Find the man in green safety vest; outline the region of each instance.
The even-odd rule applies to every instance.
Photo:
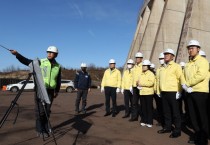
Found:
[[[57,63],[55,59],[57,57],[58,53],[58,49],[54,46],[49,46],[47,50],[47,58],[41,59],[40,60],[40,65],[41,71],[46,89],[48,94],[49,99],[51,103],[49,104],[45,104],[46,113],[44,112],[44,108],[42,107],[41,100],[37,97],[35,95],[35,105],[36,123],[36,127],[37,135],[39,136],[44,135],[44,137],[49,137],[50,127],[49,129],[48,123],[47,116],[49,117],[51,112],[50,108],[54,98],[56,98],[60,89],[61,81],[61,68],[60,64]],[[11,53],[16,56],[17,59],[23,64],[28,66],[33,60],[26,58],[20,54],[15,50],[11,50]]]

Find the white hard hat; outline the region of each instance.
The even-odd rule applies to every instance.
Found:
[[[54,46],[49,46],[47,50],[47,52],[49,52],[58,53],[58,49]]]
[[[199,42],[196,40],[190,40],[187,46],[187,47],[194,46],[198,46],[200,48],[201,47]]]
[[[137,58],[143,58],[143,54],[141,52],[137,52],[135,56]]]
[[[127,64],[134,64],[134,61],[131,59],[130,58],[127,62]]]
[[[175,53],[173,49],[168,48],[168,50],[167,48],[164,52],[164,54],[168,53],[174,55],[175,55]]]
[[[81,67],[87,67],[87,64],[85,63],[81,63]]]
[[[117,62],[113,59],[110,59],[109,62],[109,64],[112,64]]]
[[[183,67],[185,66],[185,62],[180,62],[180,66]]]
[[[199,51],[199,55],[204,56],[206,56],[205,52],[201,50]]]
[[[151,65],[150,61],[148,60],[144,60],[142,63],[142,65]]]
[[[164,57],[164,53],[163,52],[159,54],[159,59],[163,59]]]
[[[152,64],[151,63],[150,68],[155,68],[155,64]]]

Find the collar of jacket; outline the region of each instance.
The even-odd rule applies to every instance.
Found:
[[[141,67],[142,63],[142,62],[138,64],[136,62],[135,67]]]
[[[189,60],[194,62],[201,57],[198,53],[194,58],[193,60]]]
[[[112,71],[109,67],[110,72],[114,72],[116,69],[115,67]]]
[[[166,63],[164,67],[168,67],[169,65],[173,65],[175,62],[173,60],[171,61],[167,64]]]
[[[47,57],[47,60],[49,60],[51,64],[56,64],[57,63],[55,59],[48,59]]]
[[[150,70],[148,70],[142,73],[146,75],[148,73],[149,73]]]

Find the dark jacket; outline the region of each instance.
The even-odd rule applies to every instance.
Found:
[[[80,89],[85,90],[89,89],[91,86],[91,78],[89,74],[89,73],[81,71],[80,71],[76,73],[76,76],[74,80],[74,85],[76,89]]]
[[[17,54],[16,57],[21,63],[27,66],[30,64],[33,60],[26,58],[20,54]],[[59,73],[57,79],[57,85],[55,89],[55,92],[59,92],[60,91],[61,81],[61,70],[60,68]],[[56,62],[56,60],[49,61],[52,63],[50,64],[52,64]]]

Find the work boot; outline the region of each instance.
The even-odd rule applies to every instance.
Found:
[[[46,132],[42,133],[45,139],[46,138],[50,137],[50,134]]]
[[[50,134],[46,132],[37,132],[37,137],[41,137],[42,139],[42,137],[46,138],[50,137]]]

